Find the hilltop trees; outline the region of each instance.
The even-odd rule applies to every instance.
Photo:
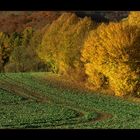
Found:
[[[34,11],[30,12],[26,11],[27,12],[20,11],[16,12],[18,13],[16,14],[17,13],[11,14],[7,12],[7,16],[6,13],[6,12],[2,14],[1,15],[2,10],[0,13],[0,31],[5,32],[9,34],[14,33],[12,32],[16,32],[20,33],[24,31],[23,30],[27,27],[31,27],[36,30],[40,29],[46,25],[46,24],[50,24],[56,19],[60,16],[61,12],[57,11]]]

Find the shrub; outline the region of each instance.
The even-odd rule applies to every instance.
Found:
[[[109,87],[115,91],[115,95],[121,96],[124,95],[133,93],[136,89],[137,86],[139,82],[139,76],[140,76],[139,72],[139,67],[136,63],[140,61],[140,42],[139,44],[140,36],[140,30],[135,26],[127,26],[129,25],[121,23],[109,23],[109,25],[103,24],[102,24],[95,30],[91,31],[88,37],[85,42],[84,47],[82,50],[82,55],[81,59],[84,63],[85,65],[86,73],[88,76],[88,83],[93,84],[91,83],[95,83],[94,86],[98,87],[102,87],[103,85],[106,81],[107,78]],[[100,75],[100,73],[106,77],[101,80]],[[98,74],[94,72],[97,70]]]

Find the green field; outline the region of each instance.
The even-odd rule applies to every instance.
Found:
[[[0,128],[54,128],[83,128],[120,128],[122,129],[127,128],[140,128],[140,103],[136,102],[129,101],[122,98],[96,93],[90,91],[86,91],[73,88],[69,88],[65,85],[61,85],[61,77],[50,73],[8,73],[2,74],[1,72],[0,77]],[[58,83],[56,80],[53,79],[58,79]],[[72,87],[69,83],[68,86]]]

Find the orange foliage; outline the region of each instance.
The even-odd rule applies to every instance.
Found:
[[[8,33],[10,33],[10,34],[14,32],[22,32],[26,27],[30,26],[34,28],[35,29],[40,29],[47,24],[51,24],[53,20],[57,19],[60,15],[61,12],[55,11],[57,12],[53,11],[38,11],[34,12],[24,12],[21,14],[22,13],[16,15],[14,14],[10,14],[6,16],[7,15],[0,15],[0,31]]]
[[[82,51],[82,56],[81,60],[85,63],[86,74],[88,75],[88,83],[94,83],[94,86],[101,87],[105,81],[106,78],[101,79],[99,75],[94,72],[95,71],[102,74],[103,76],[107,77],[109,83],[109,87],[115,91],[115,95],[121,96],[123,95],[130,94],[134,93],[139,82],[140,75],[138,74],[139,69],[137,64],[136,66],[137,61],[140,61],[140,55],[139,57],[140,51],[139,39],[140,37],[140,30],[135,26],[127,26],[127,24],[119,23],[110,23],[109,25],[101,24],[97,29],[92,31],[86,41],[84,47]]]

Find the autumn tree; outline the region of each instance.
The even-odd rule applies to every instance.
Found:
[[[0,35],[0,62],[1,70],[2,72],[5,65],[9,60],[9,57],[13,49],[12,45],[11,44],[11,39],[8,34],[1,32]]]
[[[58,73],[67,75],[74,74],[76,78],[76,75],[78,75],[77,72],[82,72],[82,64],[80,61],[80,50],[82,47],[84,40],[88,33],[93,27],[94,24],[91,19],[86,17],[82,19],[83,18],[78,18],[75,14],[71,13],[64,13],[47,28],[43,38],[42,42],[38,51],[39,57],[43,60],[49,65],[51,66],[51,71]],[[82,78],[82,73],[81,76]]]
[[[40,33],[39,32],[35,32],[31,29],[33,28],[27,28],[20,34],[14,33],[13,35],[14,39],[11,40],[11,43],[14,48],[11,55],[10,56],[9,63],[4,67],[6,72],[23,72],[36,71],[45,70],[46,66],[38,57],[36,52],[36,48],[39,44],[41,41]]]
[[[104,24],[100,25],[97,29],[92,31],[89,35],[85,42],[84,47],[82,51],[82,56],[81,60],[84,62],[85,70],[87,71],[85,71],[88,76],[88,83],[100,88],[107,83],[110,88],[114,91],[115,91],[115,95],[121,96],[123,95],[132,94],[136,94],[138,90],[138,86],[140,81],[140,68],[138,64],[140,61],[140,45],[139,41],[140,37],[140,30],[135,26],[130,26],[121,22],[122,23],[111,23],[108,25]]]
[[[25,12],[21,11],[11,12],[9,11],[5,12],[4,11],[2,15],[2,10],[0,13],[0,31],[8,33],[9,34],[13,34],[11,33],[16,32],[20,33],[24,31],[23,30],[27,27],[31,27],[35,29],[35,30],[40,29],[45,26],[45,25],[49,23],[50,24],[56,19],[60,16],[61,12],[57,11],[23,11]]]
[[[128,22],[131,27],[132,25],[135,26],[133,25],[138,26],[140,27],[140,17],[139,19],[140,15],[140,11],[131,11],[128,17]]]
[[[33,32],[32,28],[27,28],[22,32],[24,33],[20,34],[21,38],[13,39],[14,41],[14,44],[11,39],[11,42],[13,46],[15,45],[14,49],[10,57],[10,60],[7,66],[5,66],[5,71],[10,72],[8,71],[20,72],[24,72],[26,71],[26,67],[29,67],[29,63],[28,65],[26,64],[29,57],[28,58],[27,51],[30,55],[31,52],[28,52],[27,49],[29,47],[29,43],[31,38],[33,34]],[[13,37],[17,36],[15,35],[17,34],[13,34]]]

